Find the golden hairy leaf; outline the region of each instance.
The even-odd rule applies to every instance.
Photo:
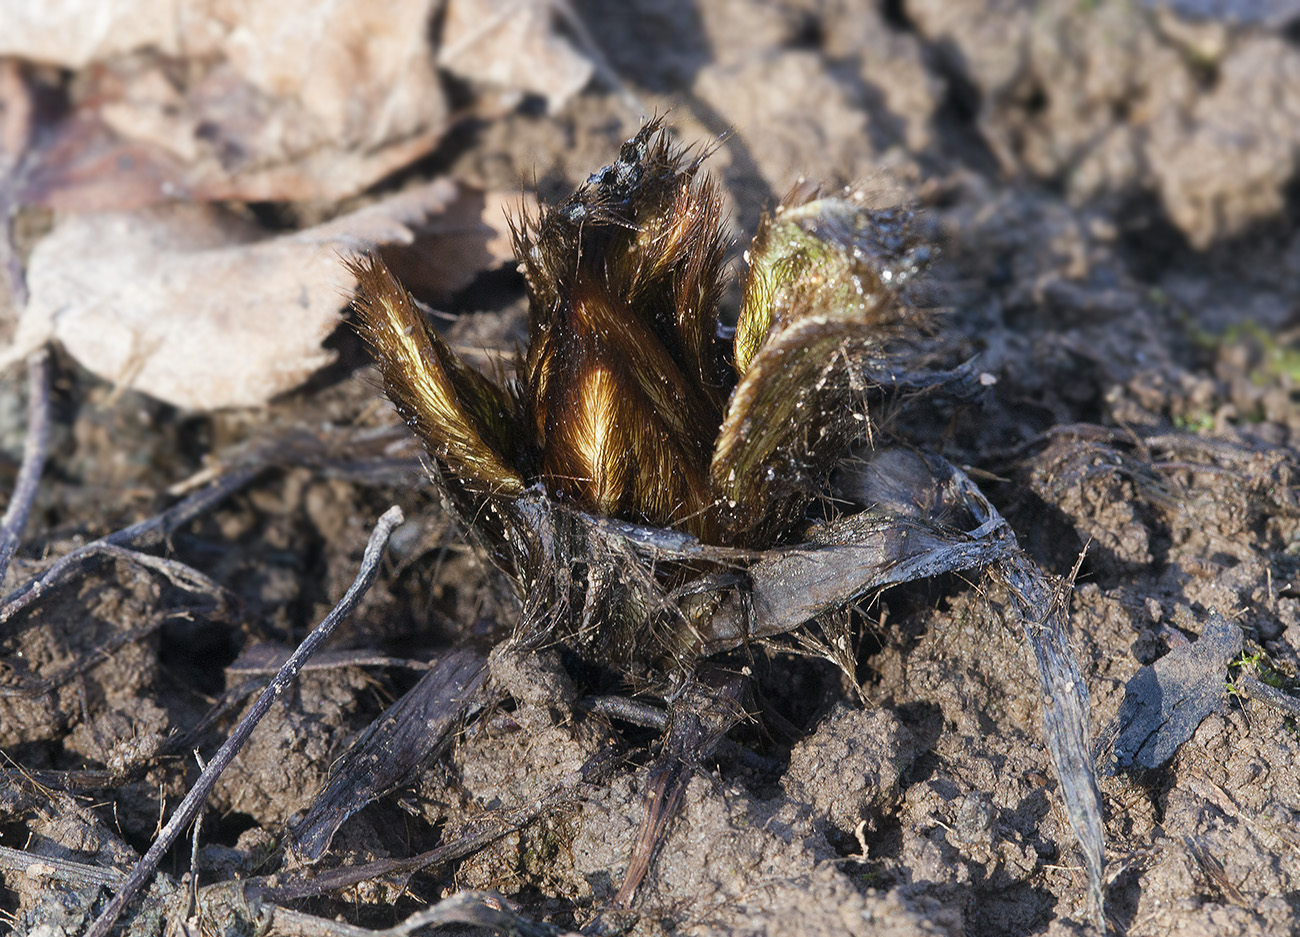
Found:
[[[795,536],[808,506],[853,441],[870,431],[867,401],[891,380],[890,355],[898,338],[926,319],[908,300],[909,283],[929,259],[905,209],[868,207],[863,193],[821,198],[816,187],[798,186],[755,238],[737,332],[734,373],[717,334],[725,241],[717,186],[699,171],[703,157],[673,145],[658,121],[651,121],[567,199],[533,217],[524,212],[512,222],[513,244],[529,291],[529,344],[519,363],[520,384],[514,397],[454,359],[389,272],[375,261],[358,266],[363,327],[378,351],[389,395],[437,458],[478,491],[513,493],[540,481],[550,493],[604,515],[682,529],[708,542],[763,547]]]
[[[866,397],[888,371],[888,346],[896,338],[923,325],[927,316],[908,302],[905,287],[929,259],[929,251],[910,230],[911,213],[901,209],[868,209],[847,198],[818,198],[796,205],[791,202],[813,193],[800,188],[764,226],[751,248],[751,267],[736,335],[736,370],[740,376],[718,435],[711,465],[712,483],[724,503],[724,535],[736,543],[761,542],[791,528],[822,484],[832,462],[844,454],[853,440],[869,431]]]
[[[733,395],[717,440],[711,466],[712,481],[724,504],[726,541],[740,545],[759,544],[792,528],[825,478],[830,462],[841,455],[855,438],[868,431],[866,397],[872,382],[868,362],[874,363],[877,346],[858,320],[819,316],[799,320],[769,339],[754,358]]]
[[[377,256],[345,262],[358,281],[355,306],[360,316],[360,332],[375,350],[386,393],[431,455],[447,463],[464,483],[482,492],[518,494],[526,487],[518,465],[524,449],[515,405],[504,390],[459,360],[428,323],[406,291]]]
[[[563,327],[564,308],[572,295],[597,293],[618,298],[624,316],[642,321],[685,375],[719,412],[723,395],[722,356],[716,340],[717,301],[722,291],[722,269],[726,246],[716,185],[698,174],[702,157],[688,158],[688,152],[673,146],[657,120],[650,122],[621,148],[618,160],[595,173],[573,195],[536,218],[522,217],[515,225],[515,246],[530,292],[530,340],[534,342],[552,327]]]
[[[542,457],[544,479],[552,489],[596,506],[602,511],[707,532],[710,495],[706,469],[724,398],[726,373],[716,334],[724,245],[717,188],[697,176],[699,160],[674,147],[655,120],[622,147],[617,161],[594,174],[570,198],[535,218],[522,217],[515,225],[516,250],[530,293],[529,336],[523,396]]]
[[[673,259],[667,266],[671,278],[677,333],[679,337],[681,358],[690,377],[719,408],[723,398],[722,390],[727,384],[721,350],[717,337],[718,307],[724,289],[721,273],[728,243],[723,232],[720,197],[712,180],[706,178],[697,184],[681,186],[671,216],[671,222],[663,234],[664,254]]]
[[[820,197],[817,187],[802,182],[788,194],[773,216],[765,217],[747,255],[750,264],[735,336],[735,369],[741,376],[768,336],[803,315],[856,316],[882,340],[897,333],[902,322],[917,320],[919,313],[901,318],[895,314],[896,299],[929,261],[932,251],[913,231],[911,211],[902,207],[869,208],[853,193],[846,191],[842,197]]]
[[[542,445],[543,472],[549,488],[593,505],[605,514],[637,516],[658,524],[671,524],[698,513],[708,502],[706,470],[712,427],[698,425],[699,406],[694,389],[645,323],[623,314],[620,306],[603,297],[574,297],[551,339],[530,348],[531,399]],[[701,521],[687,525],[695,531]]]

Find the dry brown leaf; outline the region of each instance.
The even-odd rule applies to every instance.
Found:
[[[443,302],[470,284],[481,271],[514,261],[514,252],[506,217],[538,212],[536,198],[527,193],[504,193],[463,190],[456,202],[425,226],[410,245],[387,245],[380,251],[385,262],[404,286],[418,297],[436,303]]]
[[[554,30],[554,1],[550,0],[448,0],[444,16],[442,39],[438,63],[462,78],[507,89],[527,91],[544,97],[553,113],[585,86],[593,74],[594,64]]]
[[[38,147],[7,185],[12,202],[83,211],[132,208],[168,199],[259,201],[337,199],[353,195],[432,150],[451,121],[436,64],[471,80],[542,95],[556,109],[588,82],[594,66],[553,28],[553,3],[534,0],[450,0],[442,12],[443,40],[437,64],[432,34],[443,0],[361,0],[257,2],[253,0],[64,0],[58,3],[0,0],[0,56],[83,70],[73,115],[56,127],[42,128]]]
[[[342,256],[380,244],[409,243],[427,216],[444,211],[457,197],[457,187],[448,180],[437,181],[311,229],[271,238],[249,221],[213,206],[188,204],[159,206],[134,213],[96,213],[61,217],[52,232],[35,247],[28,270],[31,299],[22,314],[15,342],[0,354],[0,368],[9,365],[50,339],[57,339],[72,356],[97,375],[182,407],[198,409],[257,405],[296,386],[333,358],[320,344],[336,326],[355,281],[339,261]]]
[[[436,71],[430,33],[441,0],[394,0],[380,5],[363,0],[282,0],[273,4],[241,0],[150,0],[149,5],[88,0],[43,4],[0,0],[0,54],[73,68],[102,63],[86,73],[78,115],[46,139],[45,151],[21,186],[24,201],[82,210],[108,207],[115,188],[126,196],[112,207],[125,207],[164,197],[249,200],[336,199],[353,194],[432,149],[448,123],[448,109]]]

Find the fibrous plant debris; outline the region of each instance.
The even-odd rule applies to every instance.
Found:
[[[878,447],[856,492],[837,492],[848,513],[833,507],[830,477],[856,444],[876,441],[872,406],[898,390],[970,392],[971,370],[927,371],[908,364],[907,343],[930,324],[915,287],[932,254],[907,207],[873,205],[853,189],[831,196],[803,183],[764,222],[753,244],[734,339],[723,341],[719,313],[725,250],[718,196],[701,167],[706,154],[678,150],[657,121],[651,121],[565,202],[516,223],[516,250],[529,290],[528,344],[512,381],[492,380],[461,361],[431,327],[412,299],[376,256],[355,264],[362,331],[376,351],[386,391],[433,459],[431,477],[481,545],[514,582],[523,612],[505,653],[564,645],[598,668],[610,668],[634,688],[669,695],[674,713],[717,694],[683,692],[700,684],[702,658],[825,620],[885,585],[960,570],[987,568],[1016,596],[1011,609],[1035,650],[1044,700],[1044,730],[1090,879],[1090,899],[1100,921],[1102,860],[1100,801],[1089,758],[1087,693],[1066,641],[1064,588],[1049,582],[1019,550],[1006,524],[965,474],[938,457]],[[630,902],[684,783],[670,765],[689,761],[744,714],[731,704],[719,727],[692,735],[693,756],[671,731],[632,864],[617,901]],[[320,838],[380,791],[347,785],[344,801],[329,793],[294,834],[318,855]]]

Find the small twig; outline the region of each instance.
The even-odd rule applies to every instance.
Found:
[[[261,469],[251,468],[232,471],[207,488],[197,492],[163,512],[85,545],[63,556],[40,576],[9,593],[0,604],[0,624],[4,624],[44,594],[87,568],[89,561],[104,555],[117,555],[113,548],[131,548],[136,550],[159,545],[175,530],[249,482]],[[174,574],[183,564],[168,565],[174,561],[159,561],[154,564],[158,569],[167,568]],[[191,569],[186,575],[196,582],[207,578]],[[131,557],[138,560],[139,553]]]
[[[61,858],[38,855],[9,847],[0,846],[0,870],[16,871],[30,877],[44,876],[81,885],[90,885],[106,887],[117,887],[127,878],[119,871]]]
[[[201,572],[179,561],[112,545],[102,541],[96,541],[76,551],[77,557],[73,564],[83,568],[92,557],[103,556],[123,560],[160,573],[174,586],[216,600],[218,611],[231,604],[232,598],[226,589]],[[113,637],[87,655],[85,663],[74,665],[55,676],[18,687],[0,687],[0,696],[13,695],[42,695],[69,675],[84,671],[102,656],[105,651],[146,635],[156,628],[159,622],[150,627],[136,629]],[[26,593],[15,602],[11,612],[8,605],[0,606],[0,625],[6,621],[6,613],[14,614],[34,602],[45,592],[41,588]],[[47,571],[47,577],[74,554],[68,554]],[[60,578],[71,574],[59,569],[52,582],[60,585]]]
[[[51,791],[78,793],[115,789],[120,786],[120,778],[113,772],[104,770],[66,771],[36,770],[21,767],[0,771],[0,788],[9,791],[24,791],[39,790],[47,799]]]
[[[400,483],[423,474],[419,444],[403,423],[354,428],[327,427],[311,431],[301,430],[251,440],[224,451],[221,457],[167,488],[166,493],[173,497],[182,497],[235,469],[254,466],[283,468],[302,467],[309,468],[325,477],[368,483]]]
[[[533,921],[518,914],[511,905],[498,895],[482,891],[464,891],[451,896],[436,904],[414,913],[394,927],[382,930],[371,930],[281,907],[275,907],[272,913],[273,929],[279,934],[330,937],[405,937],[422,928],[455,925],[488,928],[500,934],[522,937],[563,937],[569,933],[551,925]]]
[[[369,667],[427,671],[435,665],[428,659],[396,657],[360,649],[342,649],[323,653],[303,667],[305,671],[322,671],[346,668],[362,668]],[[250,676],[276,673],[289,653],[288,649],[270,644],[262,644],[251,649],[226,668],[228,674]]]
[[[123,560],[152,570],[161,574],[173,585],[191,592],[211,596],[219,602],[229,601],[229,595],[225,589],[205,574],[182,562],[168,558],[156,556],[110,543],[105,540],[99,540],[83,546],[57,561],[40,579],[52,578],[55,583],[65,574],[64,566],[81,563],[92,557],[107,557]],[[13,611],[20,610],[46,590],[38,589],[26,594],[33,598],[25,598]],[[4,611],[8,610],[7,604],[0,613],[0,620],[4,620]]]
[[[14,491],[0,524],[0,581],[2,581],[19,543],[34,501],[47,452],[50,424],[49,360],[47,351],[43,349],[27,357],[29,395],[28,402],[28,421],[22,461]]]
[[[1250,907],[1250,900],[1245,896],[1237,885],[1231,881],[1222,863],[1210,850],[1204,841],[1196,837],[1184,835],[1182,839],[1184,845],[1193,861],[1194,869],[1202,874],[1210,886],[1219,892],[1220,897],[1244,908]]]
[[[1240,674],[1234,682],[1234,689],[1242,695],[1294,716],[1300,716],[1300,700],[1278,689],[1271,686],[1248,674]]]
[[[1150,463],[1153,469],[1168,471],[1188,471],[1194,473],[1205,473],[1236,477],[1241,477],[1245,474],[1241,471],[1213,464],[1184,461],[1158,461]]]
[[[577,708],[617,719],[642,727],[664,731],[669,727],[670,717],[666,710],[646,703],[620,696],[589,696],[578,700]]]
[[[159,514],[113,533],[102,539],[110,544],[141,549],[160,545],[177,529],[205,512],[214,505],[247,484],[263,470],[264,466],[254,466],[233,470],[215,481],[211,486],[198,491]]]
[[[199,865],[200,843],[203,815],[203,807],[201,804],[193,824],[190,863],[190,881],[189,896],[186,919],[191,920],[198,909],[199,887]],[[195,749],[193,753],[196,762],[201,773],[205,769],[206,765],[199,751]]]
[[[346,594],[329,614],[304,640],[218,751],[144,856],[131,871],[126,881],[88,931],[85,937],[105,937],[127,904],[152,876],[160,860],[199,811],[224,771],[242,747],[253,730],[275,702],[294,682],[303,664],[347,617],[375,580],[383,550],[394,528],[405,520],[401,508],[393,506],[381,516],[368,542],[359,573]]]

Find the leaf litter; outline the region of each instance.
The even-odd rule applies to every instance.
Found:
[[[339,256],[385,244],[411,242],[420,226],[454,202],[459,194],[452,183],[442,180],[303,231],[269,237],[248,219],[213,206],[180,204],[134,212],[64,215],[32,252],[27,273],[30,295],[6,358],[10,362],[53,340],[96,374],[119,386],[134,388],[179,407],[198,410],[257,405],[298,386],[334,358],[321,344],[340,323],[339,297],[348,293],[354,283],[338,263]]]

